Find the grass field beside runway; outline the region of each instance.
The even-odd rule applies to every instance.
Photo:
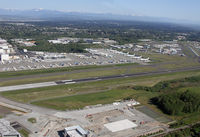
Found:
[[[14,91],[2,92],[1,95],[9,99],[25,103],[29,103],[37,101],[42,101],[44,100],[57,98],[64,97],[81,94],[92,93],[108,91],[108,90],[115,89],[122,86],[131,86],[135,85],[148,86],[152,86],[161,81],[162,81],[181,78],[193,76],[200,75],[200,70],[198,71],[179,72],[175,73],[147,76],[131,78],[116,79],[100,81],[83,83],[68,85],[61,85],[50,87],[38,88],[34,89],[30,89]]]
[[[44,74],[60,72],[69,72],[77,70],[82,70],[102,68],[108,68],[124,66],[137,65],[137,63],[128,63],[124,64],[120,64],[106,65],[95,65],[79,66],[68,67],[54,68],[41,69],[29,70],[16,71],[8,72],[0,72],[0,78],[18,77],[20,76],[35,75]]]
[[[93,77],[104,76],[109,76],[113,75],[122,74],[126,72],[126,69],[122,68],[120,69],[105,70],[101,70],[91,71],[93,70],[86,72],[81,72],[65,74],[52,76],[43,77],[33,78],[27,78],[23,79],[15,80],[4,81],[0,83],[0,86],[4,86],[17,85],[33,83],[37,83],[50,81],[65,80],[70,79],[68,80],[73,79],[77,79]]]
[[[131,89],[114,89],[112,90],[106,91],[104,92],[92,93],[80,95],[71,96],[58,98],[45,100],[41,101],[34,102],[31,104],[38,105],[44,107],[60,110],[64,110],[69,109],[67,110],[76,109],[81,109],[85,107],[86,106],[100,104],[109,104],[114,102],[115,101],[131,97],[135,98],[139,100],[139,97],[145,96],[143,97],[149,98],[153,97],[158,94],[156,93],[154,93],[142,91],[135,91]],[[144,99],[142,102],[145,101]]]

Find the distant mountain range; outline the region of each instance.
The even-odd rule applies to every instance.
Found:
[[[30,10],[26,10],[6,9],[0,9],[0,21],[33,21],[37,20],[52,21],[59,21],[78,20],[118,20],[137,21],[156,22],[176,23],[187,24],[191,23],[190,22],[181,20],[177,20],[166,18],[151,17],[145,16],[139,16],[125,15],[107,14],[88,13],[72,12],[65,12],[50,10],[36,9]]]

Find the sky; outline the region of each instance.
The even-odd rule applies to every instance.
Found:
[[[199,22],[200,24],[200,0],[0,0],[0,8],[14,9],[18,9],[22,10],[27,9],[39,9],[39,8],[52,10],[56,10],[70,12],[76,12],[97,13],[109,13],[127,15],[145,16],[156,17],[164,17],[181,20],[185,20],[195,22]]]

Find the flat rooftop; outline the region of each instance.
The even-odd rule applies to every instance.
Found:
[[[128,119],[124,119],[126,120],[123,120],[111,123],[105,124],[104,125],[106,128],[112,132],[116,132],[128,129],[137,127],[137,125],[129,120]]]
[[[73,137],[83,137],[75,130],[70,130],[72,131],[67,131],[68,136]]]
[[[10,122],[3,119],[0,119],[0,136],[5,136],[6,135],[8,136],[12,136],[15,137],[13,136],[20,137],[20,135],[14,128],[10,126]]]
[[[89,133],[82,128],[83,127],[77,126],[71,126],[73,127],[69,127],[65,128],[65,132],[69,135],[73,136],[74,137],[79,137],[83,135],[87,135]]]

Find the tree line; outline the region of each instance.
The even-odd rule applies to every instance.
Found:
[[[170,115],[179,115],[185,113],[187,113],[200,112],[200,93],[193,91],[188,90],[184,92],[173,92],[166,94],[161,95],[152,99],[152,102],[158,106],[162,111]]]
[[[192,89],[194,88],[190,88],[190,90],[185,89],[185,91],[177,91],[181,88],[194,87],[198,87],[200,84],[200,76],[192,76],[194,77],[190,77],[181,79],[166,81],[160,82],[154,86],[152,87],[137,86],[133,87],[133,89],[138,90],[145,90],[151,92],[158,92],[162,93],[161,95],[151,99],[152,103],[158,106],[163,112],[168,114],[171,115],[180,115],[186,113],[200,112],[200,93]]]

